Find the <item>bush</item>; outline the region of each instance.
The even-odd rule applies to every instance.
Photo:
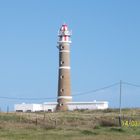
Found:
[[[114,121],[116,120],[109,119],[111,120],[107,119],[101,119],[99,123],[101,125],[99,126],[107,127],[118,126],[119,125],[118,122]]]
[[[121,128],[111,128],[110,130],[112,131],[119,132],[126,132]]]
[[[93,132],[89,130],[84,130],[83,129],[82,134],[87,135],[97,135],[97,132]]]

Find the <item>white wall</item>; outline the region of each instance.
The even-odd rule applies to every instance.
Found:
[[[40,111],[53,111],[51,112],[55,111],[57,103],[58,102],[46,102],[48,103],[38,104],[26,104],[24,103],[20,104],[16,104],[15,107],[15,111],[21,111],[25,112],[29,111],[33,112]],[[68,105],[69,110],[72,111],[78,109],[80,110],[81,109],[95,110],[96,109],[107,109],[108,107],[108,102],[102,101],[100,102],[69,102]]]
[[[46,103],[42,104],[43,110],[46,111],[53,111],[51,112],[55,111],[57,103],[57,102],[52,103],[54,102],[50,103],[52,102],[48,103]]]
[[[72,102],[68,104],[68,106],[69,110],[84,109],[92,110],[99,109],[107,109],[108,107],[108,102]]]
[[[27,104],[23,103],[21,104],[17,104],[14,106],[14,110],[17,111],[21,111],[26,112],[28,111],[31,112],[29,111],[33,112],[42,110],[42,105],[40,104]]]

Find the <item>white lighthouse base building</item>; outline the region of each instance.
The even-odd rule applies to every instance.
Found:
[[[58,103],[56,102],[46,102],[42,104],[24,104],[26,103],[19,104],[15,104],[14,109],[17,112],[54,112],[56,109],[56,107]],[[94,101],[92,102],[70,102],[66,105],[68,105],[68,109],[69,111],[80,110],[103,110],[108,108],[108,102],[106,101]]]

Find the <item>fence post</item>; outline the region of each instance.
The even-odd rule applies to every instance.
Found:
[[[38,118],[36,114],[36,120],[35,123],[37,127],[38,124]]]
[[[122,101],[122,81],[120,79],[120,92],[119,105],[119,124],[121,128],[122,124],[121,119],[122,115],[122,111],[121,107]]]

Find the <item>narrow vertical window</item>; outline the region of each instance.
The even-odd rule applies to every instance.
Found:
[[[61,65],[64,64],[64,61],[61,61],[60,63]]]
[[[63,92],[64,90],[65,89],[60,89],[60,92]]]
[[[64,77],[64,75],[62,75],[61,74],[60,79],[63,79]]]
[[[64,49],[64,46],[61,46],[61,50]]]

